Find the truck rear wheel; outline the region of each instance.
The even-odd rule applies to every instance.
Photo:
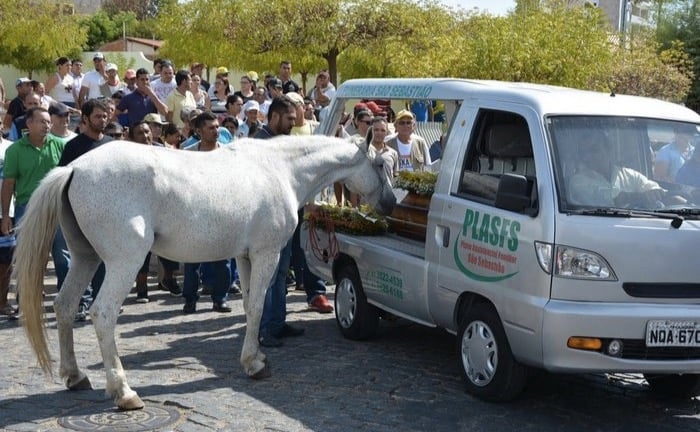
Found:
[[[664,396],[680,398],[688,398],[700,395],[700,374],[643,374],[652,391]]]
[[[357,340],[367,339],[375,336],[378,327],[379,315],[379,310],[374,306],[369,304],[364,293],[358,271],[354,265],[350,264],[345,266],[339,271],[336,282],[335,297],[335,309],[336,321],[341,332],[346,338]]]
[[[513,356],[504,330],[497,312],[490,304],[478,303],[470,306],[469,310],[461,317],[458,335],[458,345],[459,363],[466,386],[467,392],[483,400],[498,402],[511,400],[521,393],[527,382],[528,368],[518,362]]]

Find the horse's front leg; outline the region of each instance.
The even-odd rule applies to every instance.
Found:
[[[143,408],[144,404],[136,392],[129,387],[124,370],[119,357],[115,340],[115,329],[120,307],[129,292],[137,271],[129,269],[141,267],[141,263],[132,263],[128,266],[122,265],[112,265],[106,262],[106,274],[104,282],[99,294],[91,309],[91,316],[101,350],[107,379],[106,392],[115,398],[115,402],[120,410],[134,410]]]
[[[259,342],[259,331],[266,293],[277,267],[280,255],[278,251],[271,253],[260,253],[254,256],[250,256],[250,260],[243,260],[244,264],[239,267],[239,275],[243,284],[244,308],[246,315],[246,332],[241,357],[241,363],[247,375],[255,379],[268,378],[271,374],[265,355],[260,351]],[[248,281],[248,287],[245,286],[245,281]]]

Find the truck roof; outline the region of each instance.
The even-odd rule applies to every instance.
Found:
[[[473,99],[500,101],[523,104],[531,106],[543,115],[602,115],[647,117],[700,123],[700,115],[682,105],[651,98],[596,92],[549,85],[527,83],[447,78],[407,78],[385,79],[376,78],[348,80],[338,87],[336,96],[344,98],[373,99],[436,99],[440,100]]]

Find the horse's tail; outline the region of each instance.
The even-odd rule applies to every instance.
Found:
[[[55,235],[61,208],[62,192],[72,176],[73,167],[56,167],[42,181],[29,200],[26,212],[23,216],[18,227],[18,242],[14,255],[15,273],[25,329],[30,343],[36,354],[39,364],[46,373],[51,374],[50,357],[46,339],[46,329],[43,320],[43,279],[49,252]]]

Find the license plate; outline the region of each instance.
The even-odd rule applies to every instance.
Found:
[[[657,320],[653,320],[647,322],[646,335],[646,347],[700,347],[700,322],[694,321],[679,321]]]

